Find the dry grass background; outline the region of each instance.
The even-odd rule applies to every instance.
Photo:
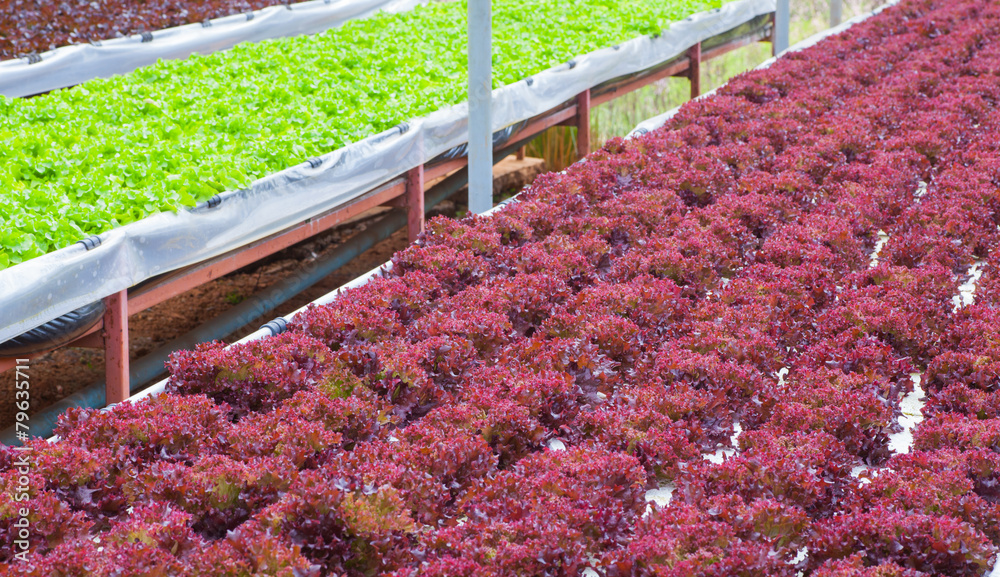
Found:
[[[611,138],[625,135],[642,121],[679,106],[689,99],[689,81],[682,78],[670,78],[658,82],[594,108],[591,114],[591,141],[594,148],[598,147]],[[771,57],[771,44],[760,43],[733,51],[719,58],[702,64],[702,90],[707,91],[723,84],[731,78],[755,67]],[[528,155],[544,158],[550,170],[561,170],[576,160],[576,127],[555,127],[542,134],[527,146]],[[829,0],[791,0],[791,40],[793,44],[829,27]],[[882,4],[884,0],[843,0],[843,20],[851,18]]]

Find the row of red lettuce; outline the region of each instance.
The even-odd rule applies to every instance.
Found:
[[[88,2],[78,0],[59,2],[48,0],[28,2],[21,0],[5,3],[5,18],[0,21],[0,61],[48,51],[63,46],[80,43],[95,42],[194,23],[259,9],[274,5],[290,3],[277,0],[144,0],[140,2],[125,0],[99,0]]]
[[[11,497],[19,479],[10,450],[1,455],[0,556],[12,560],[17,507],[30,509],[32,555],[9,569],[38,575],[119,574],[578,575],[588,567],[602,575],[981,575],[991,567],[1000,539],[1000,363],[1000,258],[992,252],[1000,237],[1000,78],[1000,7],[979,1],[909,0],[817,46],[734,80],[714,97],[689,104],[665,128],[632,141],[614,141],[565,173],[542,176],[516,203],[488,218],[434,219],[419,242],[396,255],[391,275],[350,291],[337,302],[301,314],[283,336],[229,348],[213,343],[173,357],[168,395],[106,411],[72,411],[61,420],[58,443],[32,442],[31,500],[17,504]],[[900,431],[901,399],[913,391],[912,373],[921,373],[928,400],[910,454],[892,454],[888,437]],[[973,305],[956,309],[953,301],[973,262],[986,263]],[[645,493],[668,485],[676,488],[668,507],[647,503]],[[734,449],[721,464],[702,458],[720,448]]]

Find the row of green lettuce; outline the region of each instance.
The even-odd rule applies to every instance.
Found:
[[[29,99],[0,99],[0,270],[149,215],[193,205],[217,193],[244,187],[254,180],[380,132],[402,122],[466,100],[466,2],[434,3],[403,14],[382,14],[319,34],[240,45],[229,51],[159,63],[124,76],[94,80],[77,87]],[[494,87],[507,85],[580,55],[667,28],[672,21],[721,5],[722,0],[494,0]]]

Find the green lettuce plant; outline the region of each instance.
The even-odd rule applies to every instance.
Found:
[[[319,34],[244,44],[227,51],[175,61],[164,61],[126,75],[90,81],[80,86],[29,99],[0,98],[0,270],[149,215],[190,206],[217,193],[244,187],[254,180],[376,134],[404,121],[466,100],[466,3],[431,3],[403,14],[381,14]],[[585,53],[665,29],[671,21],[721,5],[722,0],[518,0],[494,0],[494,87],[504,86]]]

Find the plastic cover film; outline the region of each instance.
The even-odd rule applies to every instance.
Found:
[[[101,298],[133,286],[149,278],[226,253],[356,199],[393,178],[467,141],[467,107],[465,103],[441,110],[255,182],[247,189],[223,194],[222,202],[211,208],[158,214],[102,234],[100,244],[89,251],[79,243],[0,271],[0,342]],[[493,128],[498,130],[558,107],[583,91],[607,81],[656,66],[684,53],[691,45],[723,33],[761,15],[774,12],[775,0],[738,0],[713,11],[698,14],[676,23],[656,38],[644,37],[576,58],[573,65],[565,64],[494,91]]]
[[[160,59],[181,59],[196,53],[206,54],[227,49],[241,42],[255,42],[267,39],[316,33],[338,26],[350,20],[367,17],[379,11],[396,12],[406,11],[430,0],[313,0],[296,4],[273,6],[256,11],[210,20],[210,24],[197,23],[90,44],[79,44],[62,47],[40,54],[41,60],[23,58],[0,62],[0,94],[15,97],[31,95],[78,84],[90,79],[127,73],[140,67],[153,64]]]
[[[526,120],[513,124],[493,133],[492,138],[492,145],[494,150],[503,147],[510,139],[515,134],[527,125],[527,119]],[[439,155],[430,161],[429,165],[439,161],[450,160],[467,156],[468,150],[468,143],[463,143]]]

